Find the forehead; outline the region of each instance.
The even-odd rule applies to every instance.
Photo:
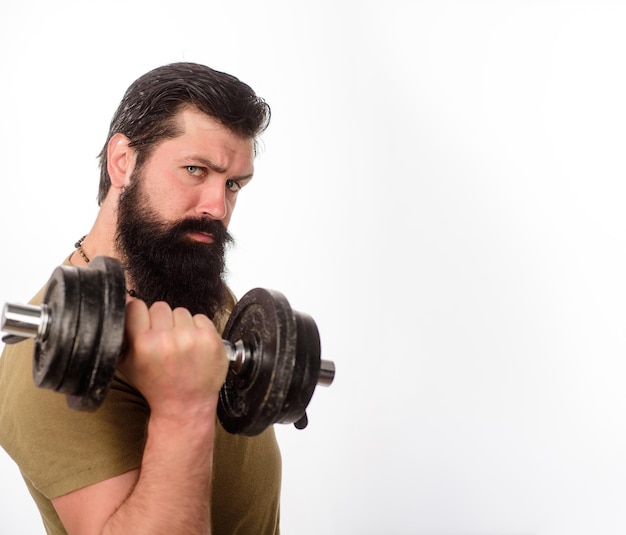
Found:
[[[253,138],[243,137],[233,132],[216,119],[202,112],[194,107],[185,107],[174,116],[177,132],[176,137],[165,139],[156,147],[156,152],[162,154],[166,153],[177,158],[195,157],[204,158],[214,161],[217,165],[230,168],[235,166],[237,174],[243,171],[247,174],[252,172],[253,163],[255,152],[255,142]]]
[[[180,135],[205,137],[212,138],[216,137],[221,138],[231,138],[239,142],[239,144],[254,146],[254,139],[249,137],[242,136],[234,132],[215,118],[201,111],[196,107],[187,105],[180,109],[173,118],[179,131]]]

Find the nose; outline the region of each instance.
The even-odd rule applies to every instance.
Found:
[[[219,181],[212,181],[204,186],[197,207],[197,211],[200,215],[209,217],[215,220],[222,220],[226,217],[228,209],[226,202],[226,194],[224,185]]]

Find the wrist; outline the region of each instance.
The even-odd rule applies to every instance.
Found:
[[[196,425],[202,428],[208,423],[214,426],[217,416],[217,405],[219,398],[219,393],[209,395],[206,399],[190,402],[181,402],[183,401],[158,403],[150,407],[150,412],[149,427],[165,430],[179,428],[182,430],[189,427],[192,431]]]

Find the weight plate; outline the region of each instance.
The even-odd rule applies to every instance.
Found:
[[[99,256],[91,260],[88,277],[91,284],[100,286],[100,293],[86,289],[83,296],[85,300],[84,309],[86,323],[80,322],[80,331],[78,337],[87,342],[93,339],[91,351],[86,353],[77,352],[75,356],[76,369],[80,371],[86,381],[86,389],[67,396],[67,403],[71,408],[86,411],[93,411],[100,407],[110,388],[123,345],[126,304],[126,291],[124,271],[122,265],[118,260],[109,257]],[[101,294],[101,303],[94,303],[92,299]],[[97,325],[92,323],[98,317]]]
[[[56,390],[62,385],[76,335],[79,309],[79,289],[80,285],[78,274],[74,268],[67,266],[59,266],[54,271],[48,282],[43,301],[49,308],[51,323],[48,330],[49,335],[43,339],[35,341],[33,360],[33,378],[36,385],[40,387]]]
[[[221,389],[218,407],[218,416],[225,430],[231,433],[255,436],[277,421],[290,388],[297,353],[297,330],[295,318],[287,300],[280,292],[257,288],[247,292],[237,304],[226,325],[223,336],[227,340],[234,342],[241,340],[250,351],[251,361],[244,372],[239,374],[229,371],[225,383]]]
[[[62,383],[57,389],[58,392],[78,396],[85,395],[89,387],[91,373],[93,366],[93,354],[98,342],[100,335],[103,311],[104,293],[102,278],[99,270],[91,268],[75,268],[79,279],[79,296],[77,326],[72,349]]]
[[[305,417],[301,425],[297,425],[299,429],[306,427],[306,409],[312,397],[319,378],[321,363],[321,348],[319,332],[313,319],[305,313],[294,311],[297,328],[297,341],[296,360],[290,388],[287,395],[277,423],[296,423]]]

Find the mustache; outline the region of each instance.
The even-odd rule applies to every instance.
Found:
[[[185,218],[172,225],[170,229],[170,234],[174,239],[182,237],[188,233],[193,232],[200,232],[212,235],[215,242],[223,244],[231,244],[235,241],[232,236],[220,221],[207,218]]]

